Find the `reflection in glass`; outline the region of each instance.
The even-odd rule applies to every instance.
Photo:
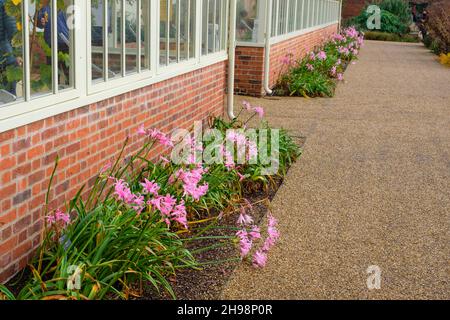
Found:
[[[178,59],[178,44],[177,46],[179,35],[179,29],[178,25],[179,25],[178,21],[179,1],[181,0],[170,0],[169,3],[169,59],[169,63],[176,63]]]
[[[92,74],[91,76],[92,80],[104,79],[104,67],[103,44],[103,35],[104,13],[103,15],[104,7],[104,0],[99,0],[97,1],[91,1],[91,54]]]
[[[256,42],[258,32],[257,28],[258,24],[258,0],[239,0],[237,7],[237,19],[236,32],[238,41],[247,41]]]
[[[138,0],[127,0],[125,3],[125,34],[126,68],[126,73],[133,73],[137,72],[137,42],[138,8]]]
[[[196,7],[196,1],[190,0],[189,1],[190,5],[189,6],[190,10],[189,16],[190,14],[189,33],[189,57],[194,59],[195,55],[195,47],[196,43],[195,38],[195,27]]]
[[[122,22],[121,24],[122,19],[121,0],[108,0],[108,12],[110,12],[110,17],[108,20],[107,28],[108,32],[108,64],[109,78],[120,77],[122,72]]]
[[[202,0],[202,55],[206,55],[208,52],[207,47],[208,49],[208,18],[209,0]]]
[[[42,3],[41,9],[37,8],[35,2],[32,0],[28,0],[27,2],[30,19],[29,41],[30,45],[29,55],[30,67],[31,95],[39,95],[52,92],[52,54],[51,45],[52,31],[51,8],[50,0],[43,0]]]
[[[180,60],[187,60],[189,53],[189,35],[190,37],[189,31],[190,25],[189,27],[190,19],[190,0],[181,0],[180,5],[180,19],[180,49],[179,47],[180,55]]]
[[[168,16],[169,12],[168,0],[161,0],[160,3],[160,51],[159,49],[160,55],[160,65],[167,65],[168,59],[168,55],[167,44],[169,36]]]
[[[141,70],[150,69],[150,49],[149,45],[150,41],[150,35],[147,30],[150,25],[150,0],[141,0],[141,40],[140,44],[141,48]]]
[[[23,88],[23,60],[22,17],[21,3],[19,7],[9,6],[5,6],[3,2],[0,3],[0,19],[3,27],[0,33],[0,40],[2,44],[0,47],[0,106],[17,101],[22,99],[24,95]]]

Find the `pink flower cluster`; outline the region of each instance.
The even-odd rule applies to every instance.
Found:
[[[241,228],[236,234],[239,240],[240,254],[241,258],[247,257],[253,247],[256,240],[262,238],[260,228],[253,224],[253,219],[245,211],[246,206],[242,206],[240,215],[237,221],[238,224]],[[253,254],[252,263],[255,268],[263,268],[266,266],[268,253],[278,240],[280,236],[277,226],[278,223],[276,219],[270,214],[268,218],[268,224],[267,231],[268,235],[261,248],[260,248]]]
[[[327,56],[325,52],[324,51],[320,51],[317,55],[316,58],[319,60],[323,61],[327,59]]]
[[[147,202],[148,205],[160,211],[161,215],[168,226],[171,226],[171,221],[175,221],[184,226],[185,229],[188,229],[187,215],[187,211],[186,209],[184,200],[181,200],[177,205],[177,199],[169,194],[164,196],[157,195],[152,199]]]
[[[174,146],[172,141],[171,140],[168,136],[157,129],[145,129],[144,125],[141,125],[138,129],[138,134],[144,136],[146,136],[151,139],[157,141],[162,145],[168,147],[172,147]]]
[[[258,106],[252,106],[249,102],[245,101],[243,101],[243,105],[245,110],[249,112],[254,112],[261,118],[263,118],[265,114],[265,112],[263,108]]]
[[[52,225],[56,223],[61,222],[65,225],[66,225],[70,224],[71,218],[70,220],[70,215],[58,209],[55,213],[51,214],[46,216],[46,220],[48,224]]]
[[[139,214],[142,212],[145,206],[145,201],[143,196],[139,195],[133,194],[128,184],[122,179],[116,179],[112,177],[110,178],[114,180],[114,194],[116,198],[122,201],[126,204],[129,205]]]
[[[201,165],[195,168],[190,170],[185,170],[181,169],[177,171],[173,177],[171,177],[171,181],[178,179],[183,183],[184,196],[187,197],[191,196],[195,201],[199,201],[201,197],[203,197],[208,191],[209,187],[207,183],[200,185],[200,181],[202,180],[204,174],[208,172],[208,169],[204,169]]]
[[[115,180],[114,187],[116,198],[133,208],[138,214],[142,213],[146,205],[160,212],[163,219],[169,227],[172,221],[178,222],[186,228],[188,228],[187,217],[187,213],[184,200],[178,202],[176,198],[169,194],[163,196],[159,195],[160,187],[156,182],[146,179],[141,183],[142,189],[142,194],[149,196],[150,199],[146,202],[144,196],[139,194],[133,194],[127,183],[122,179],[117,179],[111,178]]]

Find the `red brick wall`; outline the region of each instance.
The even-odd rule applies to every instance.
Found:
[[[260,96],[264,94],[263,82],[264,76],[264,48],[258,47],[249,47],[239,46],[236,48],[235,71],[235,93],[238,94]]]
[[[345,20],[346,19],[357,16],[361,13],[362,9],[366,6],[366,4],[375,2],[376,1],[358,0],[345,0],[343,3],[342,12],[342,16]]]
[[[255,96],[261,96],[265,94],[263,86],[264,72],[264,55],[265,49],[262,47],[250,47],[238,46],[236,50],[235,87],[236,94],[241,94]],[[337,24],[331,26],[301,35],[275,44],[271,46],[270,59],[270,86],[273,87],[281,72],[285,70],[286,66],[282,64],[281,59],[289,53],[293,54],[293,59],[300,59],[309,51],[320,45],[333,34],[337,32]]]
[[[224,111],[226,76],[226,61],[109,99],[55,116],[21,127],[0,134],[0,282],[5,281],[25,266],[33,251],[40,244],[40,235],[43,225],[43,207],[46,191],[56,155],[61,157],[50,196],[52,200],[50,208],[59,208],[75,194],[81,186],[96,176],[105,163],[117,155],[127,135],[132,137],[127,152],[138,149],[140,145],[135,133],[139,125],[143,123],[148,127],[156,127],[166,132],[177,127],[189,128],[195,120],[204,120],[210,115],[222,115]]]

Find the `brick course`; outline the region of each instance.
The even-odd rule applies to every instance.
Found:
[[[288,54],[292,54],[293,59],[297,60],[303,57],[309,51],[320,45],[333,34],[337,32],[337,24],[304,34],[276,43],[271,46],[270,59],[270,87],[273,87],[281,74],[285,71],[286,67],[282,64],[281,59]],[[264,60],[265,48],[261,47],[252,47],[238,46],[236,50],[235,87],[236,94],[256,96],[263,96],[265,93],[263,85],[264,75]]]
[[[221,62],[216,64],[105,100],[67,112],[27,125],[0,134],[0,283],[7,280],[25,266],[40,242],[43,223],[43,205],[45,201],[45,195],[56,157],[60,158],[59,164],[50,194],[50,209],[60,208],[73,197],[81,186],[94,178],[107,161],[118,155],[126,137],[131,136],[126,153],[129,154],[140,147],[141,143],[135,134],[139,125],[144,124],[148,127],[156,127],[167,133],[176,128],[190,128],[194,121],[199,120],[205,121],[210,115],[220,116],[224,113],[226,77],[226,62]]]
[[[343,20],[344,19],[346,19],[354,17],[359,15],[365,7],[367,5],[370,3],[373,3],[373,1],[363,0],[347,0],[343,2],[342,13]]]

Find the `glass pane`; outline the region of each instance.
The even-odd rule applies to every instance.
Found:
[[[122,44],[121,37],[122,39],[121,9],[121,0],[108,0],[108,11],[109,13],[108,22],[108,76],[109,78],[120,77],[122,70],[122,60],[121,62],[122,54]]]
[[[277,28],[277,22],[278,10],[277,12],[278,6],[278,0],[273,0],[272,3],[272,14],[271,31],[271,35],[272,37],[276,36]]]
[[[221,45],[223,40],[222,38],[223,34],[222,32],[223,28],[222,21],[222,8],[223,8],[222,4],[222,0],[216,0],[216,6],[215,21],[216,21],[214,29],[215,35],[215,46],[214,51],[216,52],[221,50]]]
[[[91,76],[92,80],[96,80],[104,78],[103,47],[103,10],[104,4],[103,0],[99,0],[97,1],[91,1],[91,52],[92,74]]]
[[[195,48],[196,44],[195,37],[195,30],[196,10],[196,1],[192,0],[189,0],[190,6],[190,12],[189,37],[189,57],[191,58],[195,57]]]
[[[137,72],[137,36],[138,14],[138,0],[127,0],[125,3],[125,38],[126,60],[125,62],[126,66],[126,73],[133,73]]]
[[[216,34],[215,14],[215,5],[216,1],[214,0],[209,0],[208,21],[208,53],[210,53],[214,52],[214,43],[216,40],[215,36],[217,33]]]
[[[295,31],[296,23],[295,19],[296,15],[296,4],[297,0],[289,0],[288,15],[288,32],[292,32]]]
[[[226,50],[227,48],[227,42],[228,36],[227,31],[228,33],[227,26],[227,22],[228,24],[227,17],[227,1],[225,0],[220,0],[221,2],[221,50]]]
[[[297,9],[297,17],[296,26],[296,30],[300,30],[302,29],[303,17],[303,1],[305,0],[298,0]]]
[[[161,0],[160,3],[160,65],[167,65],[168,59],[167,51],[168,45],[168,24],[169,0]]]
[[[287,1],[289,0],[279,0],[279,10],[278,14],[279,18],[278,24],[278,35],[281,35],[286,33],[286,21],[287,15],[286,17],[287,11]]]
[[[27,2],[30,19],[30,29],[29,33],[30,49],[30,69],[31,91],[31,95],[40,95],[52,92],[52,52],[51,48],[52,30],[51,6],[49,1],[43,1],[40,9],[33,0],[28,0]]]
[[[189,45],[190,37],[189,33],[190,29],[190,0],[181,0],[180,5],[180,12],[182,13],[180,16],[180,46],[179,51],[180,49],[180,60],[187,60],[189,55]]]
[[[22,16],[21,1],[16,5],[12,5],[8,6],[0,5],[0,9],[3,14],[3,26],[5,34],[5,38],[3,44],[0,48],[0,75],[1,79],[0,86],[0,106],[20,100],[24,97],[23,86],[23,55],[22,22]]]
[[[258,0],[241,0],[238,2],[237,19],[237,28],[236,32],[237,36],[237,40],[241,41],[245,41],[256,42],[258,32],[257,28],[258,10]]]
[[[208,18],[209,0],[202,0],[202,55],[206,55],[207,54],[208,40]]]
[[[76,16],[74,11],[75,9],[73,0],[65,0],[62,2],[58,0],[57,28],[58,36],[58,86],[60,91],[74,86],[74,77],[72,64],[75,46],[74,45],[74,37],[75,27],[77,22],[74,20]]]
[[[170,10],[169,31],[170,29],[169,37],[170,35],[169,42],[169,63],[176,63],[178,60],[178,48],[179,26],[178,28],[179,23],[178,14],[179,10],[178,6],[179,4],[179,0],[171,0],[169,10]]]
[[[304,19],[303,24],[304,28],[309,28],[310,24],[311,14],[311,8],[310,4],[311,0],[304,0],[305,2],[304,6],[303,19]]]
[[[314,26],[320,25],[319,24],[319,17],[320,13],[319,8],[319,0],[315,0],[315,19]]]
[[[141,69],[150,69],[150,36],[148,32],[148,29],[150,25],[150,0],[141,0],[141,40],[140,44],[141,48]]]

